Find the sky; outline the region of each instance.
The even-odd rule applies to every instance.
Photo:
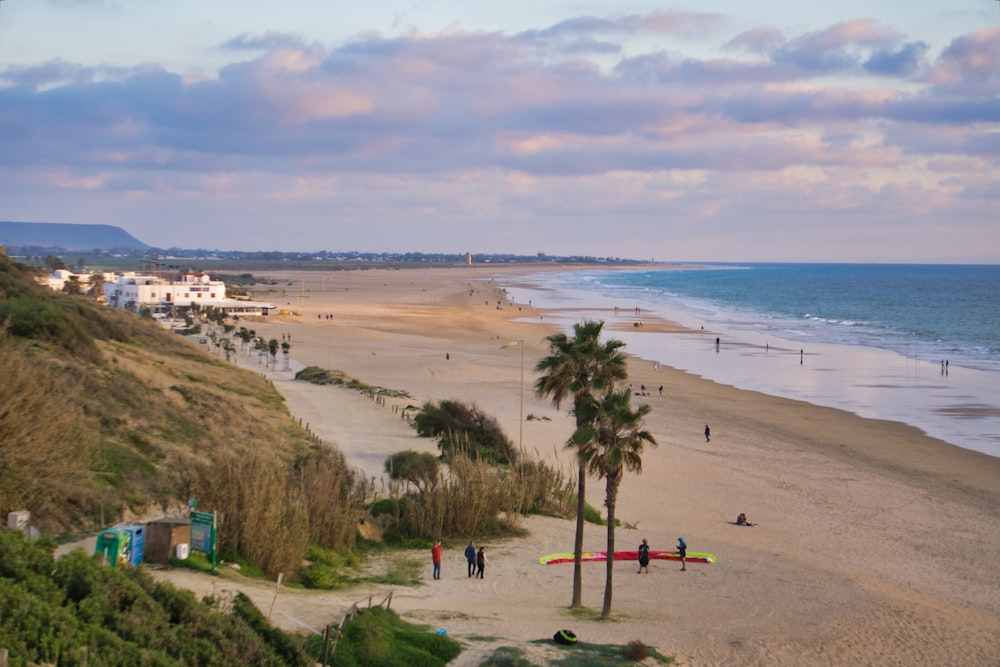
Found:
[[[583,255],[659,261],[746,261],[1000,263],[1000,1],[996,0],[746,0],[461,2],[443,1],[233,0],[0,0],[0,221],[115,224],[151,246],[260,251],[339,251]]]

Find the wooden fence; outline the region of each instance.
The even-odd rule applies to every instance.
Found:
[[[322,663],[323,667],[327,667],[330,654],[334,653],[337,644],[341,636],[346,623],[356,615],[360,610],[360,604],[364,604],[365,600],[360,600],[353,603],[344,615],[340,622],[335,634],[332,639],[330,635],[334,624],[329,624],[325,626],[323,634],[324,652]],[[383,607],[386,609],[390,609],[393,593],[391,590],[382,601],[373,606]],[[375,595],[374,593],[367,598],[367,608],[372,608]]]

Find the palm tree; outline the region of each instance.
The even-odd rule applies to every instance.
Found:
[[[277,352],[279,347],[279,343],[277,339],[270,339],[267,343],[267,351],[269,352],[271,359],[271,367],[274,368],[275,366]]]
[[[648,404],[638,406],[634,411],[630,404],[630,389],[624,389],[607,393],[602,398],[588,397],[576,409],[578,421],[584,424],[576,430],[571,440],[590,473],[606,480],[605,503],[607,510],[607,541],[606,582],[601,617],[606,620],[610,615],[612,599],[615,540],[615,510],[618,493],[625,471],[641,472],[642,461],[641,457],[645,444],[657,445],[653,435],[644,429],[643,419],[652,410]]]
[[[586,425],[583,414],[577,410],[581,403],[595,392],[606,392],[612,390],[616,380],[624,380],[627,376],[626,359],[620,350],[625,345],[622,341],[610,340],[603,344],[599,341],[604,322],[587,321],[574,325],[574,337],[558,334],[545,338],[549,345],[550,356],[541,359],[537,364],[535,370],[544,374],[535,383],[536,395],[550,397],[555,407],[559,408],[564,400],[572,395],[577,428]],[[585,461],[578,456],[578,488],[576,530],[574,549],[574,581],[571,608],[579,608],[582,604],[582,576],[581,557],[583,542],[586,474]]]

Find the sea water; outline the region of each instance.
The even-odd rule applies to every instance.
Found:
[[[628,352],[652,362],[684,370],[724,384],[851,411],[862,416],[904,422],[955,445],[1000,457],[1000,266],[941,265],[747,264],[672,266],[650,270],[586,270],[539,274],[529,278],[530,288],[507,288],[513,300],[546,309],[568,308],[572,315],[550,316],[568,332],[581,319],[622,320],[636,328],[616,326],[612,335],[626,342]],[[650,318],[662,318],[688,327],[690,334],[649,334],[635,326]]]

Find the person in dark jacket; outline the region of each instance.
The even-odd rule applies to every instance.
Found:
[[[644,568],[648,574],[648,566],[650,558],[650,554],[648,542],[647,538],[643,538],[642,542],[639,546],[637,552],[637,557],[639,564],[639,568],[638,573],[642,573]]]
[[[487,560],[484,551],[484,547],[480,547],[476,556],[477,572],[478,578],[484,578],[484,570]]]
[[[476,573],[477,565],[477,558],[476,549],[473,541],[470,541],[464,552],[467,559],[468,567],[468,577],[472,577]]]

